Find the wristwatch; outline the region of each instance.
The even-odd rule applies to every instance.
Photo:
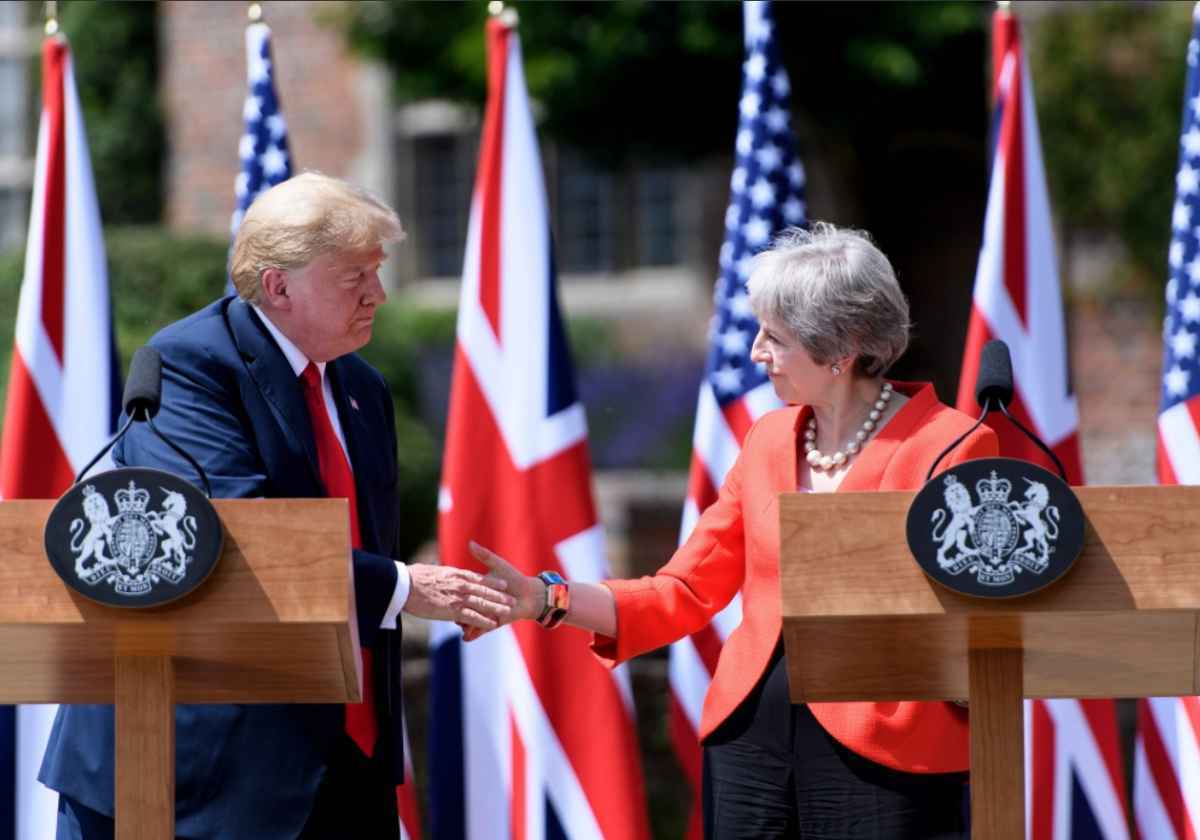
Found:
[[[537,620],[545,629],[552,629],[558,626],[566,616],[570,602],[570,597],[568,584],[560,574],[552,571],[543,571],[536,576],[545,584],[546,590],[545,605]]]

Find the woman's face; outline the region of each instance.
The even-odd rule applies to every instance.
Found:
[[[770,317],[762,317],[760,321],[760,327],[751,350],[751,360],[763,365],[780,399],[789,404],[808,404],[819,401],[829,384],[832,377],[829,365],[817,364],[783,324]]]

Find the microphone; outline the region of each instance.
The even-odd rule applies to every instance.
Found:
[[[992,340],[985,345],[981,352],[976,391],[976,399],[981,408],[987,408],[990,402],[996,407],[1007,408],[1013,398],[1014,391],[1011,359],[1009,349],[1003,340]]]
[[[1068,483],[1065,469],[1057,455],[1030,430],[1007,410],[1013,399],[1014,391],[1011,357],[1008,346],[1004,341],[996,339],[985,344],[981,351],[975,395],[982,412],[976,423],[967,431],[949,445],[934,461],[926,475],[926,482],[930,479],[941,460],[969,435],[978,428],[992,411],[999,410],[1008,418],[1010,422],[1046,454],[1055,465],[1064,483]]]
[[[156,415],[160,407],[162,384],[162,367],[160,354],[151,347],[143,346],[134,353],[131,362],[128,377],[123,395],[123,407],[126,414],[133,420],[148,420]]]
[[[79,483],[92,467],[119,441],[123,438],[135,421],[145,422],[152,432],[194,469],[203,484],[206,495],[211,498],[211,487],[206,472],[193,457],[165,435],[154,425],[153,420],[161,405],[162,389],[162,360],[159,352],[148,346],[142,346],[132,356],[122,402],[127,419],[114,437],[76,476],[75,483]]]

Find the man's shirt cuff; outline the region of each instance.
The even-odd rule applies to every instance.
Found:
[[[396,630],[399,615],[408,599],[411,587],[411,578],[407,566],[403,563],[395,561],[397,572],[397,579],[391,600],[382,618],[380,629]]]

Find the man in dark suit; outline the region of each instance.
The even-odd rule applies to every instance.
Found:
[[[375,309],[386,299],[378,274],[386,244],[404,237],[395,213],[376,198],[343,182],[307,172],[267,191],[250,207],[238,231],[229,268],[239,296],[225,298],[162,330],[149,342],[163,357],[163,393],[156,426],[196,459],[207,473],[215,497],[345,497],[349,500],[357,613],[371,704],[335,705],[178,706],[177,710],[176,834],[182,838],[397,838],[396,785],[403,777],[403,738],[400,723],[400,611],[489,630],[505,617],[512,601],[497,579],[446,567],[398,564],[397,450],[391,396],[382,376],[353,353],[369,341]],[[63,706],[55,722],[39,778],[60,793],[58,838],[112,838],[114,713],[108,706]],[[193,468],[139,423],[113,452],[118,465],[164,468],[199,483]]]

